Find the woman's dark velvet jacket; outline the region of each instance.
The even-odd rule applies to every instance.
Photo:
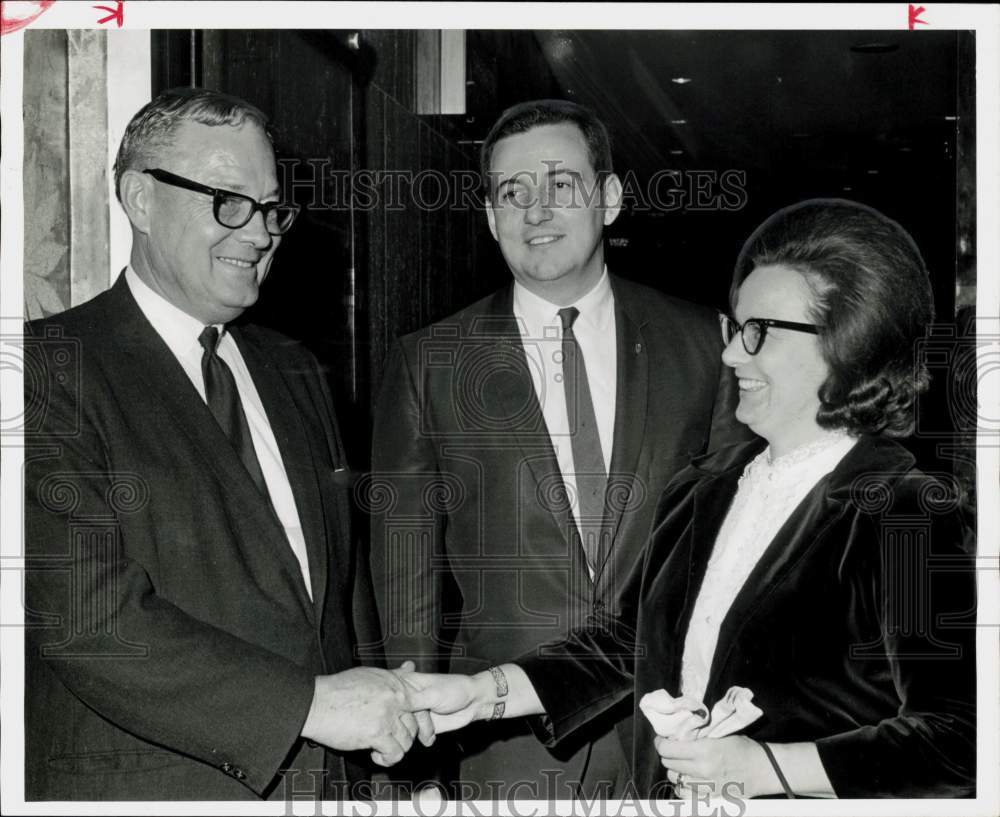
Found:
[[[974,795],[976,761],[975,540],[943,475],[941,481],[914,468],[914,457],[894,441],[863,436],[832,473],[822,478],[787,520],[754,568],[723,621],[705,695],[709,708],[733,685],[750,688],[764,715],[742,732],[751,738],[775,742],[815,741],[828,777],[839,797],[957,797]],[[665,773],[653,745],[655,735],[636,705],[643,694],[661,688],[679,696],[681,659],[690,617],[714,542],[745,466],[766,445],[759,440],[702,457],[675,478],[663,495],[642,563],[624,583],[614,610],[592,619],[562,644],[548,646],[518,661],[532,681],[548,713],[537,731],[552,744],[632,694],[634,714],[623,730],[631,736],[633,778],[639,797],[668,797]]]

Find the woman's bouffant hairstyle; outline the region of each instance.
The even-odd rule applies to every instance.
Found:
[[[815,297],[811,319],[820,326],[819,345],[831,372],[819,391],[818,425],[827,429],[842,429],[853,434],[881,434],[898,438],[913,433],[915,398],[929,386],[929,373],[916,354],[916,344],[934,317],[933,300],[927,269],[915,242],[900,225],[874,209],[852,201],[836,199],[814,199],[785,208],[768,218],[747,240],[738,258],[729,302],[734,305],[740,285],[758,266],[781,265],[802,273]]]
[[[137,112],[128,125],[121,141],[114,166],[115,187],[116,197],[121,201],[120,184],[123,173],[130,169],[143,169],[155,162],[157,154],[172,144],[177,129],[185,120],[211,126],[229,126],[238,127],[248,120],[260,127],[268,138],[272,139],[267,116],[255,106],[237,97],[207,89],[184,87],[176,87],[163,92]]]

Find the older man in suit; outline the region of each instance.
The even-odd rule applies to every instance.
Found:
[[[607,131],[591,111],[573,103],[541,99],[506,110],[484,141],[482,155],[489,226],[514,277],[513,284],[441,322],[400,340],[388,360],[375,418],[371,500],[373,575],[389,660],[414,659],[424,671],[474,672],[524,653],[582,624],[590,611],[615,606],[617,589],[646,540],[658,495],[690,458],[746,436],[732,417],[736,383],[720,363],[721,342],[717,314],[608,274],[604,264],[603,231],[619,214],[623,187],[612,169]],[[613,709],[572,745],[546,750],[523,723],[511,721],[460,734],[458,797],[547,799],[622,793],[629,771],[615,725],[630,713]]]
[[[346,785],[368,777],[348,753],[369,748],[382,765],[398,761],[419,730],[398,677],[383,669],[353,667],[355,644],[376,639],[377,628],[366,564],[358,564],[351,544],[344,458],[325,377],[315,358],[294,342],[261,328],[231,324],[251,303],[298,208],[281,201],[265,115],[246,102],[214,92],[183,89],[166,92],[143,108],[129,124],[116,161],[116,190],[132,225],[131,263],[110,290],[67,312],[27,325],[26,348],[34,376],[26,378],[26,404],[34,407],[26,464],[26,797],[33,800],[282,799],[360,794]]]

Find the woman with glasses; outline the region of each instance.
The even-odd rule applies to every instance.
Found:
[[[408,676],[443,730],[481,719],[545,712],[538,734],[554,744],[632,694],[632,771],[637,793],[644,798],[683,795],[846,797],[960,797],[975,794],[975,543],[950,476],[923,474],[896,438],[912,433],[916,398],[929,382],[917,348],[933,312],[928,274],[915,244],[899,225],[868,207],[842,200],[812,200],[777,212],[750,237],[739,258],[731,292],[732,317],[723,320],[724,360],[739,380],[738,418],[761,438],[696,459],[664,492],[642,564],[626,582],[613,615],[595,617],[563,643],[476,676]],[[735,736],[691,740],[658,735],[638,706],[643,696],[661,688],[707,712],[734,687],[749,689],[762,714]]]

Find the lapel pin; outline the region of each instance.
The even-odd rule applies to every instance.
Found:
[[[642,344],[640,343],[636,343],[635,346],[635,352],[636,354],[640,354],[642,350]]]

